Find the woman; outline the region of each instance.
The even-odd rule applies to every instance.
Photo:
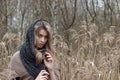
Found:
[[[51,29],[50,25],[46,20],[40,19],[32,23],[27,32],[26,39],[26,40],[19,51],[14,54],[10,63],[9,68],[10,68],[12,72],[11,72],[12,79],[21,80],[57,80],[57,76],[58,76],[55,72],[54,64],[54,60],[53,56],[54,58],[53,52],[54,54],[52,47],[51,48],[51,43],[52,39],[51,41],[52,36],[51,33]],[[12,74],[13,70],[14,72],[14,74]]]

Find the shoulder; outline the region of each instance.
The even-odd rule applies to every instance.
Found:
[[[17,51],[17,53],[16,51],[12,57],[12,59],[15,59],[20,58],[19,54],[20,56],[20,51]]]
[[[17,64],[21,63],[20,58],[20,51],[18,51],[15,53],[14,54],[12,57],[9,65]]]
[[[19,58],[20,52],[21,51],[17,51],[17,53],[16,51],[12,57],[13,58]]]
[[[18,51],[15,53],[14,54],[12,57],[10,62],[8,66],[9,69],[16,72],[17,74],[22,75],[23,72],[26,72],[23,64],[22,63],[22,62],[20,58],[20,51]]]

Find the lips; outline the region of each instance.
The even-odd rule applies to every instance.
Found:
[[[40,45],[42,47],[44,44],[39,43],[39,47]]]

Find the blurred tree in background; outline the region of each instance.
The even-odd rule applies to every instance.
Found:
[[[111,26],[116,26],[114,30],[119,31],[119,29],[118,29],[120,25],[119,20],[120,22],[120,1],[118,0],[49,0],[45,1],[39,0],[1,0],[0,3],[0,30],[1,36],[0,34],[0,39],[2,39],[3,35],[7,32],[13,32],[19,34],[19,36],[23,39],[24,32],[25,32],[29,25],[34,19],[41,18],[47,19],[52,25],[54,34],[58,34],[63,35],[65,32],[66,34],[64,37],[67,43],[68,40],[69,42],[66,31],[71,28],[77,29],[82,24],[81,21],[85,21],[87,25],[87,29],[89,29],[88,23],[94,23],[98,26],[98,30],[99,34],[106,32],[109,28]]]

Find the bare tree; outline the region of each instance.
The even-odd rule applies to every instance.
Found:
[[[11,25],[9,24],[12,23],[12,20],[11,21],[10,18],[12,19],[13,13],[14,15],[14,12],[16,9],[15,5],[16,6],[17,5],[17,1],[15,0],[1,0],[0,5],[0,11],[1,17],[0,15],[1,19],[1,22],[0,20],[1,23],[0,22],[1,27],[2,28],[0,32],[3,32],[1,33],[2,35],[6,32],[7,32]]]
[[[67,2],[69,1],[63,0],[61,2],[62,5],[60,6],[61,12],[62,21],[61,22],[65,30],[67,30],[72,27],[74,23],[76,18],[77,6],[77,0],[71,1],[72,3]],[[69,7],[73,7],[71,9]],[[69,6],[68,5],[69,3]]]

